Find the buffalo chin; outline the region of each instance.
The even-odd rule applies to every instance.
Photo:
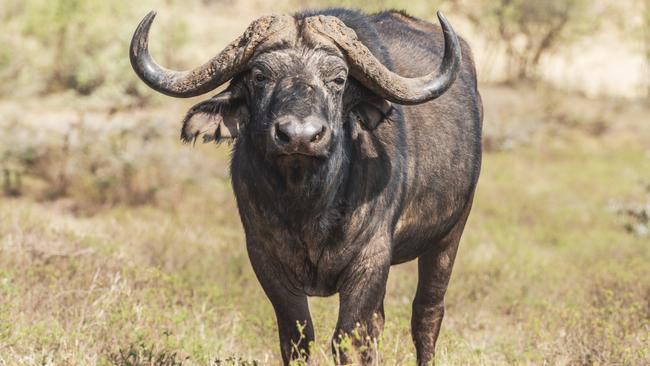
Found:
[[[325,159],[319,156],[302,154],[289,154],[285,155],[279,155],[276,160],[277,165],[288,190],[309,192],[313,187],[313,180],[324,163]]]

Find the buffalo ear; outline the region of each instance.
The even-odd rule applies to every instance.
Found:
[[[181,139],[185,142],[195,142],[197,138],[201,135],[204,143],[212,141],[218,143],[224,140],[230,140],[235,139],[238,135],[241,127],[245,124],[248,119],[248,110],[243,100],[227,90],[206,101],[197,104],[190,109],[184,119],[181,131]]]
[[[384,99],[378,98],[375,98],[363,101],[356,105],[352,110],[353,117],[360,123],[361,127],[367,130],[373,130],[390,115],[392,108],[392,104]]]

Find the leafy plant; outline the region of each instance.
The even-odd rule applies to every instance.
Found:
[[[141,12],[139,7],[135,7],[123,2],[92,0],[27,0],[23,2],[8,0],[6,9],[0,10],[0,22],[10,30],[0,35],[0,94],[15,96],[17,91],[26,95],[39,95],[72,91],[79,95],[96,95],[101,99],[111,101],[111,107],[146,103],[150,93],[132,72],[127,53],[131,34]],[[182,18],[158,21],[163,28],[161,35],[155,42],[164,42],[166,46],[162,55],[162,63],[176,65],[180,57],[178,50],[188,37],[187,26]]]
[[[165,349],[157,349],[152,345],[148,345],[143,342],[137,345],[131,344],[126,348],[121,349],[108,355],[108,359],[111,364],[117,366],[182,366],[183,362],[176,352]]]
[[[586,0],[559,0],[539,1],[517,0],[481,0],[469,2],[459,0],[456,5],[480,31],[488,36],[494,44],[504,44],[508,62],[508,80],[536,78],[541,59],[547,54],[562,46],[566,46],[596,29],[599,24],[598,18],[591,9],[593,4]]]

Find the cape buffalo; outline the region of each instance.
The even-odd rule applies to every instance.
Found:
[[[444,312],[443,300],[459,243],[471,206],[480,171],[482,108],[470,46],[457,37],[444,15],[437,13],[441,27],[394,10],[369,14],[347,9],[329,9],[284,16],[266,16],[253,21],[241,36],[202,66],[189,71],[172,71],[157,65],[148,52],[148,34],[156,13],[150,12],[135,30],[130,49],[131,64],[140,78],[153,89],[173,97],[190,97],[204,94],[230,81],[225,91],[192,107],[183,121],[181,139],[192,142],[201,135],[204,141],[234,140],[231,166],[232,184],[246,236],[246,244],[251,264],[276,313],[283,363],[308,355],[308,344],[315,338],[306,296],[329,296],[339,292],[340,306],[333,348],[340,336],[354,334],[351,341],[358,351],[337,356],[338,363],[357,362],[368,364],[374,359],[369,345],[380,336],[384,321],[383,302],[390,265],[418,259],[418,287],[413,303],[411,326],[419,365],[431,363]]]

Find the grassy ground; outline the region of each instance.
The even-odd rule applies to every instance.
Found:
[[[78,179],[109,174],[87,168],[85,160],[117,154],[106,166],[127,159],[109,148],[96,152],[82,143],[57,145],[56,140],[37,140],[38,145],[51,144],[45,156],[67,150],[68,166],[43,165],[42,154],[24,164],[23,183],[13,192],[5,181],[5,197],[0,198],[0,365],[155,364],[279,364],[274,315],[250,268],[227,172],[227,145],[217,149],[210,145],[193,148],[175,141],[183,106],[172,103],[156,110],[103,118],[135,119],[139,122],[115,133],[86,133],[94,144],[111,146],[116,135],[143,133],[120,144],[142,146],[132,154],[140,156],[154,176],[135,176],[126,187],[93,180],[79,185]],[[650,207],[650,141],[649,110],[640,103],[611,100],[595,100],[538,89],[483,86],[486,109],[486,155],[474,208],[461,244],[446,302],[448,308],[438,346],[438,364],[500,365],[505,364],[637,365],[650,363],[650,238],[647,233]],[[414,354],[409,334],[410,304],[415,291],[416,267],[410,262],[391,270],[386,301],[387,322],[379,350],[382,365],[414,364]],[[314,351],[316,364],[331,364],[328,342],[336,320],[337,298],[310,300],[318,338]],[[56,180],[60,176],[75,189],[54,195],[48,189]],[[155,190],[142,198],[152,180],[159,182]],[[152,124],[162,125],[158,134],[146,134]],[[94,116],[88,124],[102,124],[102,118]],[[21,127],[13,127],[16,136],[26,135]]]

